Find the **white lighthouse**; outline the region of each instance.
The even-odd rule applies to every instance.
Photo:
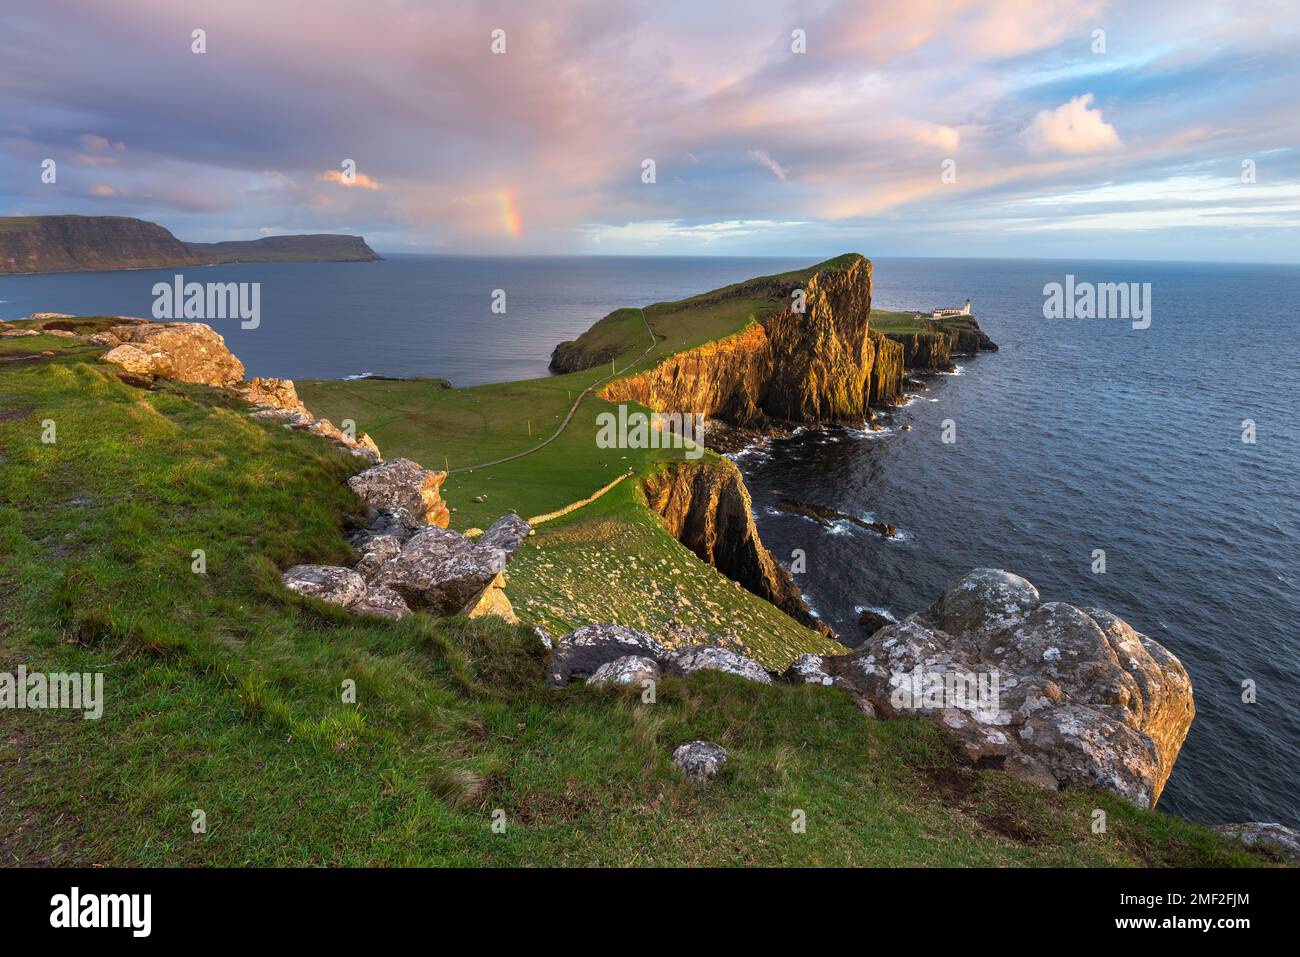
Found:
[[[971,301],[969,297],[965,301],[963,311],[963,315],[969,316],[972,314],[971,307]]]

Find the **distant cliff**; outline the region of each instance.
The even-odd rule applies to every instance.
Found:
[[[0,217],[0,274],[13,274],[169,267],[238,262],[307,261],[373,261],[379,258],[361,237],[329,234],[268,237],[250,241],[237,241],[208,244],[183,242],[159,224],[127,217],[39,216],[31,217]]]

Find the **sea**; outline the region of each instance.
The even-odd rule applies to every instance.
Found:
[[[735,454],[752,492],[759,533],[784,564],[800,549],[807,565],[795,578],[810,604],[852,644],[864,639],[857,617],[864,609],[898,619],[929,605],[946,585],[974,567],[1000,567],[1030,579],[1046,599],[1107,608],[1178,655],[1194,680],[1197,715],[1160,804],[1167,811],[1203,822],[1274,821],[1300,827],[1300,313],[1300,266],[1157,262],[873,258],[876,307],[924,311],[973,301],[973,313],[1001,351],[958,360],[955,373],[923,376],[926,388],[882,420],[883,430],[809,429]],[[392,256],[375,263],[242,264],[180,269],[0,277],[0,319],[40,312],[150,316],[155,282],[260,282],[260,323],[252,330],[233,320],[212,322],[251,374],[323,379],[365,375],[445,377],[458,386],[545,376],[550,349],[616,308],[671,300],[757,275],[806,266],[814,259],[603,257],[480,258]],[[1118,318],[1044,318],[1045,286],[1133,282],[1150,293],[1150,325]],[[843,520],[829,528],[774,508],[778,498],[798,499],[899,528],[892,540]]]

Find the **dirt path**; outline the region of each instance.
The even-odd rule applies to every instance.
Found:
[[[604,384],[626,372],[646,357],[659,344],[648,322],[643,309],[638,309],[650,339],[650,345],[631,362],[621,369],[595,382],[582,392],[572,405],[561,424],[553,434],[532,448],[516,454],[479,464],[451,469],[448,474],[464,473],[517,460],[539,451],[557,439],[566,429],[583,400]]]

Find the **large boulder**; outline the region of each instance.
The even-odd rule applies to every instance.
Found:
[[[402,543],[396,536],[385,534],[368,535],[357,547],[362,554],[362,558],[354,568],[368,581],[374,578],[385,563],[396,557],[401,551]]]
[[[1193,718],[1194,704],[1190,680],[1181,663],[1169,651],[1110,613],[1056,602],[1040,604],[1037,589],[1024,579],[996,570],[978,569],[953,584],[927,611],[880,629],[851,654],[805,664],[800,676],[809,681],[822,671],[887,717],[927,716],[941,724],[958,742],[966,758],[1050,787],[1100,785],[1146,808],[1156,804]]]
[[[206,324],[186,322],[166,322],[162,323],[133,323],[113,326],[110,331],[121,343],[103,356],[105,361],[115,364],[136,375],[159,376],[185,382],[228,388],[241,384],[244,376],[244,366],[226,347],[223,337]]]
[[[317,598],[346,608],[351,607],[367,595],[366,581],[354,570],[341,567],[311,564],[294,565],[282,573],[282,582],[288,588],[300,594]]]
[[[704,670],[722,671],[750,681],[766,684],[772,683],[771,677],[759,663],[743,655],[729,649],[714,645],[694,645],[668,651],[665,662],[666,670],[671,674],[683,676]]]
[[[627,655],[605,663],[598,668],[587,680],[587,684],[601,686],[612,684],[641,686],[645,681],[656,682],[661,678],[661,671],[657,662],[650,658],[637,655]]]
[[[666,658],[667,650],[657,639],[629,627],[611,624],[594,624],[581,627],[564,636],[557,644],[551,662],[548,679],[553,686],[564,686],[575,678],[594,675],[602,665],[626,656],[638,656],[661,662]]]
[[[447,472],[427,470],[409,459],[398,458],[362,471],[348,480],[349,487],[367,504],[379,510],[401,510],[411,516],[417,524],[446,528],[450,520],[450,512],[440,496],[440,487],[446,476]]]
[[[431,525],[421,529],[409,538],[396,556],[383,564],[375,575],[373,582],[396,591],[411,608],[426,609],[437,616],[459,613],[504,571],[504,563],[494,550],[481,548],[458,533]]]
[[[487,529],[478,540],[479,546],[500,551],[505,561],[512,559],[524,541],[532,532],[531,526],[516,514],[510,513],[500,518]]]
[[[387,587],[377,586],[369,588],[363,597],[350,606],[351,611],[358,614],[365,614],[395,620],[403,617],[410,612],[410,608],[398,593]]]

